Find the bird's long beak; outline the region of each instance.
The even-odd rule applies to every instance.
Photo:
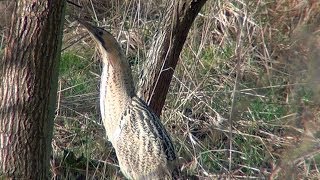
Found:
[[[94,35],[95,31],[96,31],[96,27],[95,27],[89,23],[80,19],[77,19],[77,21],[85,27],[90,33]]]
[[[88,31],[89,33],[97,43],[98,43],[104,48],[105,48],[106,51],[107,49],[105,42],[105,41],[102,36],[100,32],[101,32],[101,28],[100,30],[99,28],[94,26],[87,22],[80,19],[77,19],[79,23],[83,25]]]

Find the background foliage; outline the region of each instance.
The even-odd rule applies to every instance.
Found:
[[[211,179],[217,177],[248,178],[265,179],[269,177],[319,178],[319,108],[320,10],[320,3],[316,0],[269,0],[253,1],[209,0],[198,16],[190,32],[175,73],[161,118],[173,139],[179,159],[179,164],[185,178]],[[60,66],[60,71],[57,110],[55,121],[55,133],[53,142],[52,169],[53,176],[58,178],[75,177],[87,177],[101,179],[109,177],[118,178],[122,177],[118,170],[116,157],[110,143],[106,141],[104,129],[101,124],[99,112],[99,83],[101,71],[100,59],[92,41],[85,31],[72,17],[80,16],[112,32],[118,39],[131,63],[135,79],[137,79],[149,48],[167,7],[167,0],[157,1],[121,0],[103,1],[94,0],[88,1],[80,0],[76,2],[81,8],[68,3],[64,35],[64,44]],[[0,18],[1,38],[5,38],[4,33],[8,28],[11,7],[9,0],[0,3],[5,15]],[[2,39],[0,46],[2,52],[4,45]]]

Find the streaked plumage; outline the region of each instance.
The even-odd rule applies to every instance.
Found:
[[[145,102],[136,96],[130,66],[119,45],[112,35],[108,32],[100,28],[91,25],[85,22],[80,21],[87,29],[97,44],[103,60],[103,72],[101,77],[100,100],[100,105],[103,122],[106,130],[107,135],[112,144],[115,149],[121,170],[128,179],[171,179],[171,173],[173,162],[176,158],[173,146],[170,138],[164,127],[161,123],[159,118],[150,110]]]

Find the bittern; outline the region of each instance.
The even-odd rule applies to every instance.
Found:
[[[109,140],[115,149],[119,164],[121,170],[126,177],[130,179],[171,179],[171,168],[176,157],[172,142],[168,134],[157,115],[153,112],[143,100],[136,96],[130,65],[116,39],[107,31],[101,28],[92,25],[84,21],[78,20],[87,30],[96,43],[101,55],[103,63],[103,69],[101,77],[100,98],[100,107],[103,123]]]

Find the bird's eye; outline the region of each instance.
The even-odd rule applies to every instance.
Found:
[[[103,35],[103,31],[101,30],[99,30],[98,33],[101,37]]]

